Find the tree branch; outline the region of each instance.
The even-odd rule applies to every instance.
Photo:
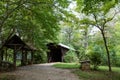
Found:
[[[105,24],[113,20],[114,18],[120,11],[116,12],[115,12],[113,16],[110,18],[104,19],[104,22],[102,26],[103,31],[105,27]]]
[[[22,4],[22,0],[18,1],[18,6],[11,10],[12,11],[7,11],[7,13],[5,13],[5,17],[3,19],[0,24],[0,30],[2,28],[5,22],[15,10],[17,10]]]
[[[94,14],[93,13],[94,20],[95,18],[96,25],[95,25],[99,30],[103,30],[102,29],[97,23],[98,23],[97,18],[98,17]]]
[[[112,21],[117,14],[120,13],[120,11],[116,12],[115,12],[113,16],[110,18],[106,19],[106,22]]]

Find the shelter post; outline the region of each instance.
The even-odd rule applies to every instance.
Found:
[[[8,56],[7,52],[7,48],[5,48],[5,60],[7,61]]]
[[[4,50],[1,50],[0,53],[1,51],[0,56],[0,61],[3,61],[3,56]]]
[[[33,51],[31,51],[31,64],[33,64],[33,59],[34,61],[33,55]]]
[[[14,47],[13,59],[14,58],[13,63],[15,70],[16,68],[16,54],[17,50],[16,49],[16,44]]]
[[[24,63],[24,53],[22,49],[22,55],[21,64],[23,67]]]
[[[64,52],[62,48],[61,50],[61,60],[63,63],[64,59]]]
[[[27,65],[27,51],[25,51],[25,65]]]

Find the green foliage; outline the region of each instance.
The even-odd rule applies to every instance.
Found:
[[[100,65],[102,56],[101,54],[101,50],[99,46],[95,45],[97,46],[95,46],[89,50],[88,50],[87,54],[91,62],[94,66],[94,70],[98,69],[98,65]]]
[[[89,0],[91,1],[84,0],[83,2],[84,6],[83,4],[83,10],[82,11],[87,14],[95,13],[99,13],[99,11],[103,11],[105,14],[111,9],[109,8],[113,8],[118,2],[118,0]],[[78,2],[78,4],[79,4],[79,3]]]
[[[48,42],[57,42],[57,38],[56,35],[58,35],[59,29],[58,24],[61,19],[60,17],[61,17],[60,9],[58,8],[66,8],[70,2],[69,0],[64,0],[60,1],[56,0],[29,0],[31,1],[25,0],[16,0],[8,1],[4,0],[6,1],[0,1],[0,35],[0,42],[6,40],[7,38],[11,33],[16,33],[21,37],[23,38],[25,42],[30,43],[31,43],[36,46],[39,50],[45,51],[46,47],[45,47]],[[16,30],[13,32],[12,31],[14,29]],[[1,42],[0,44],[2,44]]]
[[[36,51],[34,55],[34,63],[36,64],[43,63],[47,62],[47,55],[43,52],[39,51]]]
[[[83,21],[83,23],[88,25],[89,23],[90,26],[98,28],[101,33],[104,43],[102,44],[104,44],[107,55],[108,61],[107,59],[108,63],[109,71],[111,71],[111,64],[110,51],[108,45],[107,36],[106,38],[107,30],[109,29],[105,29],[109,26],[110,27],[110,25],[108,25],[108,23],[113,21],[117,13],[119,13],[119,11],[116,11],[116,7],[115,7],[117,4],[118,0],[109,0],[111,1],[107,0],[89,0],[91,1],[84,0],[83,3],[84,5],[82,11],[85,15],[87,15],[84,20],[84,17],[82,23]],[[88,18],[90,19],[86,19],[86,17]],[[110,14],[111,13],[112,13],[114,14]],[[92,52],[95,53],[97,52]],[[114,10],[114,13],[113,12]],[[112,16],[109,16],[110,15]]]
[[[64,7],[62,8],[67,8],[69,4],[71,1],[69,0],[62,0],[57,2],[60,4],[57,5]],[[56,2],[58,1],[56,0],[54,1]]]
[[[78,62],[78,59],[76,53],[73,51],[68,51],[64,57],[64,62],[70,63],[74,62]]]
[[[77,9],[76,10],[80,12],[84,4],[83,5],[84,0],[76,0],[77,2]]]
[[[114,64],[115,66],[120,67],[120,56],[116,56],[116,62]]]
[[[87,54],[86,56],[86,51],[84,47],[80,47],[79,51],[76,51],[76,54],[79,62],[82,61],[89,59],[88,58]]]

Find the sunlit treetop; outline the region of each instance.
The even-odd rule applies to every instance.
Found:
[[[83,4],[82,11],[83,12],[87,14],[89,14],[95,12],[104,11],[104,13],[108,12],[109,10],[115,6],[118,2],[118,0],[88,0],[90,1],[86,0],[83,0],[82,3]]]

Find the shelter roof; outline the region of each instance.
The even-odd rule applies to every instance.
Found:
[[[3,46],[6,46],[8,48],[14,49],[14,48],[26,50],[34,50],[36,49],[32,47],[27,44],[22,40],[21,39],[19,36],[15,35],[14,35],[6,41]]]
[[[53,43],[50,43],[46,45],[50,48],[59,48],[57,47],[62,48],[63,48],[67,50],[74,50],[74,49],[68,46],[61,43],[57,44]]]
[[[58,45],[64,48],[71,50],[76,50],[68,46],[61,43],[58,44]]]

